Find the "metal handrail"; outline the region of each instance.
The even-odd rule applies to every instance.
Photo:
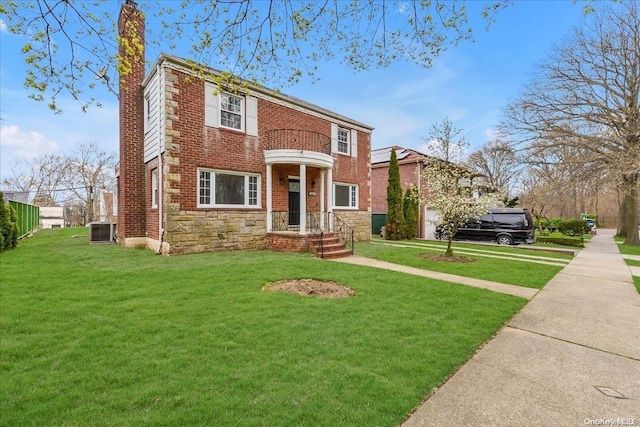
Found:
[[[352,256],[354,253],[354,241],[354,229],[336,215],[334,213],[334,227],[333,231],[340,241],[344,243],[348,247],[350,247]]]
[[[314,213],[316,212],[306,212],[306,223],[308,232],[315,240],[316,245],[320,258],[324,257],[324,230],[318,218],[319,214],[325,216],[324,226],[329,230],[332,213],[328,212]],[[351,250],[351,254],[355,254],[355,232],[353,228],[335,214],[333,214],[333,233],[343,244]],[[300,212],[286,211],[272,211],[272,231],[289,231],[293,228],[299,228],[299,224],[291,225],[289,221],[297,215],[299,219]]]
[[[289,231],[292,229],[299,228],[299,221],[301,212],[295,211],[271,211],[272,225],[272,231]],[[306,212],[306,218],[307,230],[315,234],[315,230],[322,230],[318,219],[318,215],[314,212]],[[328,217],[325,217],[325,227],[328,227]],[[323,215],[328,215],[327,211],[320,214]]]
[[[271,211],[272,223],[272,231],[288,231],[290,226],[291,214],[295,215],[297,214],[299,219],[299,212],[279,211]]]
[[[314,212],[307,212],[307,223],[309,227],[310,234],[315,237],[316,246],[317,250],[317,254],[320,258],[324,258],[324,232],[321,226],[320,227],[320,222],[316,216]]]

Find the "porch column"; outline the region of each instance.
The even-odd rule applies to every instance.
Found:
[[[300,168],[300,229],[300,234],[306,235],[306,181],[306,165],[301,163]]]
[[[320,187],[319,191],[320,195],[320,226],[321,230],[324,230],[325,224],[324,209],[325,211],[325,181],[324,183],[325,175],[325,169],[320,169],[320,175],[319,179],[320,183]]]
[[[266,167],[266,211],[267,219],[266,217],[267,232],[272,232],[272,164],[267,164]]]
[[[332,170],[331,168],[327,170],[327,210],[329,218],[329,223],[328,225],[329,231],[333,231],[333,195],[332,186],[333,188],[332,181]]]

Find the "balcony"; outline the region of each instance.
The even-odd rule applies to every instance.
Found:
[[[295,150],[315,152],[330,155],[331,151],[331,137],[316,132],[303,130],[289,129],[277,129],[266,131],[266,150]]]
[[[329,169],[333,167],[334,160],[331,154],[331,137],[312,131],[290,129],[277,129],[266,131],[266,138],[264,154],[266,164],[294,164],[312,166],[324,169]]]

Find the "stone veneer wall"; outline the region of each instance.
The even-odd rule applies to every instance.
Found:
[[[358,211],[338,210],[333,212],[335,215],[354,229],[354,237],[356,241],[371,241],[371,213],[367,211]]]
[[[168,213],[165,235],[165,241],[170,244],[170,253],[193,253],[232,250],[265,249],[266,245],[266,214],[262,211],[243,211],[217,210],[215,211],[183,211],[176,214]]]

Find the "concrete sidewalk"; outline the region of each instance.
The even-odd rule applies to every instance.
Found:
[[[448,381],[421,405],[402,426],[529,426],[640,425],[640,296],[633,285],[630,270],[625,263],[613,239],[613,230],[599,230],[586,247],[559,273],[488,343],[481,349]]]
[[[354,255],[343,258],[332,259],[332,261],[357,265],[360,265],[394,271],[450,282],[473,287],[488,289],[497,292],[529,299],[533,298],[539,291],[538,289],[506,284],[461,276],[416,268]]]

